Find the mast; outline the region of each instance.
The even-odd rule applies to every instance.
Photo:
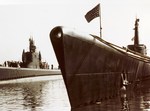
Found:
[[[136,18],[135,22],[135,26],[134,31],[135,31],[134,34],[134,43],[135,44],[126,46],[131,50],[139,53],[145,55],[147,54],[146,47],[147,46],[143,44],[139,44],[139,38],[138,29],[139,23],[138,25],[139,19]]]
[[[136,18],[135,25],[135,29],[134,27],[135,32],[134,39],[134,45],[137,46],[139,45],[139,40],[138,31],[138,27],[139,23],[138,25],[139,19]]]
[[[30,37],[29,42],[29,48],[30,52],[35,52],[36,48],[36,46],[34,44],[33,38],[32,40]]]

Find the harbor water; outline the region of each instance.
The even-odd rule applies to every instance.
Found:
[[[3,81],[0,82],[0,111],[150,111],[150,81],[145,81],[144,83],[140,83],[137,87],[121,95],[116,95],[118,96],[108,99],[110,100],[105,100],[92,105],[85,106],[78,108],[71,109],[70,106],[69,101],[64,83],[64,82],[61,75],[56,75],[58,76],[50,76],[38,77],[28,78]]]

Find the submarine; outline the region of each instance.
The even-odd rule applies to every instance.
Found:
[[[0,80],[6,80],[15,79],[31,77],[43,76],[60,75],[61,75],[61,71],[58,69],[54,69],[53,65],[52,64],[51,69],[48,63],[47,62],[43,62],[42,59],[41,53],[36,51],[36,48],[33,38],[29,38],[29,51],[25,51],[23,48],[22,57],[22,61],[5,61],[3,65],[0,66]]]
[[[130,85],[136,86],[137,82],[144,81],[150,78],[150,58],[147,54],[146,45],[140,44],[138,31],[139,25],[139,20],[137,17],[135,21],[134,34],[134,43],[126,46],[127,47],[121,47],[105,40],[98,36],[90,34],[84,33],[62,26],[57,26],[53,28],[50,32],[50,39],[57,59],[61,70],[64,81],[67,91],[71,107],[74,108],[91,104],[95,104],[102,101],[113,97],[119,94],[122,87],[124,87],[124,89]]]

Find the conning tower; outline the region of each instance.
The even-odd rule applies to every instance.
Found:
[[[22,55],[22,60],[23,62],[22,67],[31,68],[40,68],[41,60],[41,53],[39,52],[40,53],[36,52],[36,47],[32,38],[30,38],[29,41],[29,51],[27,52],[26,53],[24,49]]]
[[[36,47],[34,43],[34,41],[31,37],[29,40],[29,51],[25,51],[23,48],[22,57],[22,61],[5,61],[4,64],[5,66],[12,67],[16,67],[27,68],[42,69],[49,69],[49,66],[47,62],[42,62],[42,58],[40,50],[39,52],[36,51]]]
[[[139,19],[136,18],[135,22],[135,26],[134,30],[135,32],[133,40],[134,38],[134,44],[132,45],[128,45],[127,48],[131,50],[142,54],[145,55],[147,54],[146,50],[146,46],[143,44],[139,44],[139,38],[138,29],[139,23],[138,25]]]

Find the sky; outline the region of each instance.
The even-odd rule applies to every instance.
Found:
[[[117,45],[122,46],[126,46],[133,43],[132,39],[134,35],[134,23],[136,18],[140,18],[139,27],[139,31],[140,43],[147,45],[148,53],[150,52],[150,30],[149,32],[150,26],[150,0],[0,0],[0,55],[1,53],[0,60],[0,64],[7,60],[21,61],[22,53],[23,49],[28,52],[29,44],[29,38],[33,37],[35,44],[37,47],[37,51],[40,51],[42,56],[42,60],[48,62],[49,64],[53,64],[56,68],[58,64],[49,38],[49,34],[52,29],[56,26],[64,26],[77,29],[77,30],[91,34],[98,35],[99,37],[99,32],[100,22],[98,17],[89,23],[85,20],[84,15],[99,3],[101,6],[101,10],[102,38]]]

